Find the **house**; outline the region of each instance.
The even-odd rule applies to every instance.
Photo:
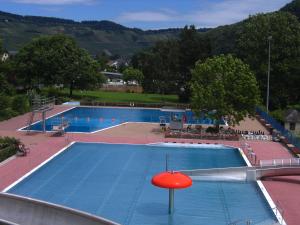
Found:
[[[5,52],[2,54],[1,61],[4,62],[9,58],[9,54],[6,52]]]
[[[125,67],[129,65],[129,64],[128,60],[123,58],[120,58],[115,60],[111,60],[106,64],[110,67],[112,67],[116,69],[117,70],[121,68],[122,66],[126,66]]]
[[[5,51],[2,55],[2,57],[0,53],[0,59],[3,63],[4,62],[10,58],[11,57],[15,56],[18,52],[16,51]]]
[[[285,114],[284,120],[285,124],[284,122],[285,129],[286,129],[296,134],[300,134],[300,112],[297,110],[293,109],[289,109]]]
[[[100,72],[107,78],[108,84],[117,85],[124,85],[123,76],[123,74],[115,72],[110,72],[102,71],[104,72]]]

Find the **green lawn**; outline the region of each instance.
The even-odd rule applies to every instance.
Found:
[[[179,98],[175,95],[163,95],[155,94],[133,93],[116,92],[98,91],[79,91],[75,90],[77,91],[73,91],[73,98],[78,99],[85,99],[87,98],[102,102],[129,102],[150,103],[177,103]],[[64,95],[68,96],[69,92],[70,91],[66,89],[62,91]]]

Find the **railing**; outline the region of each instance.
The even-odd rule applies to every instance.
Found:
[[[276,166],[287,166],[285,167],[294,166],[300,166],[300,158],[290,158],[288,159],[279,159],[265,160],[261,160],[260,159],[259,164],[261,167]]]
[[[32,100],[32,110],[41,110],[46,107],[50,108],[54,106],[55,102],[55,97],[52,97],[48,98],[36,98]]]
[[[247,140],[257,140],[270,141],[272,140],[272,136],[270,135],[256,135],[248,134],[246,135],[242,134],[241,137],[242,135],[242,139]]]
[[[256,108],[256,111],[260,116],[262,118],[275,129],[281,133],[281,135],[285,137],[289,142],[295,146],[300,149],[300,138],[297,137],[292,133],[284,128],[281,124],[268,114],[259,108]]]
[[[85,106],[111,106],[130,107],[137,107],[156,108],[160,108],[166,106],[172,106],[173,108],[184,109],[189,109],[191,105],[187,104],[173,103],[169,102],[163,103],[150,103],[132,102],[102,102],[95,100],[82,100],[81,102],[80,100],[80,105]]]

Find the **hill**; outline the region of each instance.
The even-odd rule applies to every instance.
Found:
[[[9,50],[19,50],[25,43],[29,42],[32,38],[43,35],[48,35],[62,33],[74,37],[81,47],[85,48],[92,54],[100,53],[104,50],[107,50],[114,54],[129,56],[142,49],[152,46],[157,41],[176,37],[179,33],[181,29],[174,29],[152,30],[144,31],[139,29],[126,27],[110,21],[86,21],[78,22],[71,20],[57,18],[33,16],[22,16],[10,13],[0,11],[0,38],[3,39],[4,47]],[[199,29],[200,32],[208,30],[206,29]]]
[[[248,20],[246,18],[246,20],[230,25],[222,26],[212,29],[206,32],[202,33],[202,35],[206,36],[211,42],[212,50],[212,54],[216,55],[220,54],[233,53],[235,48],[237,38],[243,27],[244,22]],[[293,0],[292,2],[286,5],[278,11],[281,11],[288,12],[294,15],[300,20],[300,0]]]
[[[107,50],[113,54],[117,54],[123,56],[130,56],[139,51],[145,48],[150,47],[157,41],[177,37],[182,28],[174,28],[158,30],[149,30],[145,31],[135,28],[129,28],[110,21],[87,21],[77,22],[72,20],[48,17],[30,16],[23,16],[0,11],[0,39],[3,39],[4,47],[9,50],[19,50],[25,43],[29,42],[32,38],[43,35],[49,35],[62,33],[74,37],[80,46],[86,49],[93,55],[103,52],[103,50]],[[213,54],[230,53],[234,48],[236,38],[241,29],[243,21],[235,24],[218,27],[214,29],[199,29],[199,31],[211,41]],[[289,12],[295,15],[300,19],[300,0],[295,0],[285,6],[279,10]]]
[[[293,1],[282,8],[281,11],[284,11],[289,12],[294,15],[298,17],[299,21],[300,19],[300,0],[295,0]]]

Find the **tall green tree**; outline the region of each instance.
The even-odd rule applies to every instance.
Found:
[[[179,56],[178,61],[179,69],[178,71],[179,75],[178,90],[179,100],[183,102],[188,102],[191,94],[190,91],[189,83],[191,79],[191,71],[194,67],[196,62],[199,60],[203,60],[210,56],[211,49],[210,46],[210,42],[206,39],[201,38],[198,33],[194,25],[189,27],[185,26],[183,30],[180,34],[178,42],[179,48]]]
[[[0,56],[3,56],[1,55],[3,52],[3,44],[1,38],[0,41]]]
[[[162,94],[172,93],[176,93],[177,88],[178,90],[179,72],[178,74],[179,53],[178,44],[176,40],[169,40],[165,41],[157,42],[153,49],[154,54],[155,52],[156,67],[157,65],[156,71],[156,75],[158,79],[156,83],[156,87],[158,88],[158,92]]]
[[[132,68],[133,67],[130,67],[126,68],[123,72],[123,80],[126,82],[133,81],[137,81],[138,84],[141,84],[142,82],[144,77],[142,72],[140,70]]]
[[[96,59],[99,64],[100,68],[100,70],[104,71],[108,66],[107,65],[108,61],[109,63],[109,56],[104,52],[101,53],[96,55]]]
[[[191,79],[191,70],[194,66],[196,61],[204,59],[211,55],[210,41],[206,38],[200,36],[194,26],[186,26],[181,33],[178,39],[157,42],[155,46],[148,50],[138,54],[132,58],[132,62],[133,66],[140,69],[144,75],[143,87],[145,92],[156,92],[164,94],[169,93],[178,94],[182,102],[186,102],[189,101],[190,93],[189,83]]]
[[[251,69],[255,72],[262,95],[266,100],[267,84],[268,56],[268,37],[272,36],[271,45],[271,65],[270,88],[270,108],[272,109],[285,107],[286,105],[300,102],[300,36],[300,24],[295,16],[285,12],[276,12],[278,13],[264,14],[260,14],[249,18],[244,24],[238,42],[237,54],[247,63],[250,65]]]
[[[143,88],[145,92],[154,93],[160,93],[164,94],[171,93],[176,93],[178,80],[178,44],[176,40],[169,40],[165,41],[157,42],[154,47],[148,50],[139,53],[133,56],[132,61],[133,67],[137,68],[143,72],[144,78],[142,84]]]
[[[70,89],[70,96],[72,96],[73,88],[91,88],[97,85],[99,80],[98,77],[101,76],[98,71],[98,65],[85,50],[81,49],[72,38],[62,35],[50,36],[40,37],[33,40],[23,48],[20,50],[15,59],[18,76],[23,86],[27,88],[31,88],[39,86],[39,84],[49,85],[62,84]]]
[[[192,109],[198,114],[203,113],[210,114],[209,116],[219,121],[220,119],[226,117],[229,124],[233,125],[238,123],[246,116],[250,116],[255,114],[255,107],[259,104],[260,98],[258,86],[254,75],[247,64],[243,63],[240,59],[236,58],[231,55],[222,55],[207,59],[203,64],[201,61],[196,63],[195,69],[192,72],[191,91],[192,89]],[[210,112],[215,112],[211,114]]]

